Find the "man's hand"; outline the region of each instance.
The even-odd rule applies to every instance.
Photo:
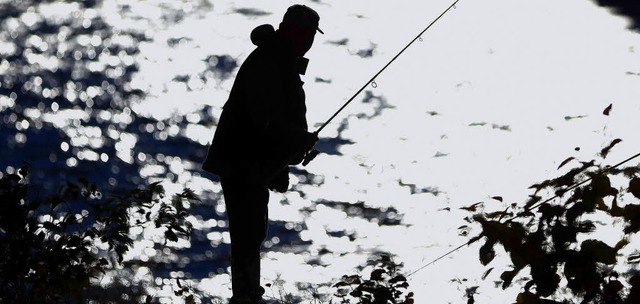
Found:
[[[289,165],[296,165],[301,163],[305,159],[308,152],[312,150],[315,144],[318,140],[317,133],[306,132],[298,139],[297,146],[297,154],[289,161]]]
[[[304,137],[303,140],[303,152],[306,152],[312,150],[312,149],[318,140],[318,135],[316,132],[310,133],[312,132],[307,132]]]
[[[311,162],[320,152],[319,150],[313,149],[312,150],[306,153],[302,161],[302,165],[305,166]]]

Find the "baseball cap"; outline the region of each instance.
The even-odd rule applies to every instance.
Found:
[[[289,7],[286,12],[283,18],[283,23],[288,24],[295,24],[301,27],[313,28],[322,34],[325,34],[318,26],[320,17],[316,11],[307,6],[299,4],[296,4]]]

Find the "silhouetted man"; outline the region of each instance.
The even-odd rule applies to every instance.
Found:
[[[231,240],[231,269],[233,296],[230,303],[260,303],[264,290],[260,285],[260,247],[267,234],[267,206],[269,198],[269,189],[284,193],[289,185],[289,165],[299,164],[318,139],[317,135],[307,131],[305,96],[299,74],[304,74],[308,60],[302,56],[312,47],[316,31],[321,32],[318,27],[319,17],[315,11],[304,5],[294,5],[289,7],[277,31],[270,25],[262,25],[252,31],[251,40],[257,47],[248,57],[239,69],[233,86],[218,123],[203,169],[219,176],[226,204]]]

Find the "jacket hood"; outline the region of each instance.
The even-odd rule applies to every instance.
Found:
[[[250,37],[253,44],[259,47],[269,44],[276,36],[276,32],[273,26],[269,24],[264,24],[259,26],[252,30]]]

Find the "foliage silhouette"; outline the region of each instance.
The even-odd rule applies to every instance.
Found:
[[[338,282],[333,285],[337,290],[334,296],[341,300],[339,303],[384,304],[391,303],[395,304],[397,303],[410,304],[414,303],[413,297],[413,293],[407,290],[409,286],[407,278],[399,272],[403,265],[395,263],[391,257],[387,255],[382,255],[377,259],[369,260],[369,266],[373,266],[369,279],[364,279],[360,274],[352,275],[344,275]]]
[[[511,269],[505,270],[500,274],[498,282],[504,290],[516,282],[522,282],[523,288],[514,301],[521,304],[539,303],[640,303],[640,273],[628,264],[638,264],[639,251],[622,253],[632,238],[640,229],[640,170],[639,166],[617,167],[607,167],[592,160],[580,163],[563,175],[531,186],[535,191],[523,207],[513,204],[505,209],[494,212],[475,212],[473,219],[481,225],[483,232],[472,241],[484,239],[484,243],[479,249],[480,264],[488,265],[497,257],[495,245],[500,244],[511,260]],[[606,227],[618,229],[618,236],[607,233],[615,239],[599,239],[593,235]],[[603,160],[620,139],[616,139],[599,153]],[[541,198],[544,191],[556,194],[556,199],[542,202]],[[568,158],[559,167],[566,166],[574,158]],[[482,279],[487,277],[494,268],[489,268]]]
[[[406,276],[402,274],[402,264],[395,263],[388,254],[381,254],[375,256],[368,261],[366,266],[357,268],[362,270],[370,266],[371,272],[368,280],[359,274],[342,276],[337,283],[331,285],[333,291],[333,295],[321,293],[311,284],[305,284],[297,287],[301,290],[307,292],[311,295],[311,299],[304,299],[300,296],[288,293],[282,288],[281,283],[278,278],[274,283],[265,284],[270,288],[279,287],[276,297],[268,297],[267,303],[289,304],[300,303],[306,303],[377,304],[414,304],[413,293],[408,290],[409,286]],[[176,283],[178,288],[174,291],[175,295],[186,303],[203,303],[208,300],[195,289],[177,279]],[[219,302],[206,302],[210,304]]]
[[[75,181],[68,181],[54,194],[41,197],[37,186],[30,184],[28,164],[13,173],[0,177],[0,251],[5,258],[0,261],[0,303],[85,303],[90,300],[96,300],[102,303],[116,303],[125,301],[153,303],[153,298],[145,294],[144,286],[132,286],[136,283],[115,281],[111,286],[101,286],[98,282],[102,276],[121,267],[129,267],[140,261],[126,261],[125,256],[135,241],[131,229],[135,227],[153,227],[163,229],[164,243],[177,241],[181,238],[189,238],[193,228],[187,218],[191,203],[197,203],[200,199],[188,188],[170,198],[165,197],[165,190],[156,182],[143,188],[117,193],[103,194],[96,184],[82,177]],[[413,293],[408,291],[409,285],[405,276],[401,274],[402,264],[397,264],[387,255],[382,255],[378,258],[372,259],[362,268],[371,267],[371,275],[367,280],[359,275],[344,276],[333,287],[335,291],[334,298],[342,303],[368,303],[372,304],[391,303],[413,303]],[[206,296],[191,286],[189,282],[176,279],[175,296],[187,303],[218,303],[219,299]],[[285,303],[298,303],[302,300],[287,301],[296,296],[285,294],[281,300]],[[317,295],[318,298],[329,298],[329,295]]]
[[[635,30],[640,30],[640,5],[635,1],[613,0],[592,0],[598,5],[604,7],[610,8],[611,12],[617,15],[625,16],[631,19],[631,21],[628,28]]]
[[[94,296],[89,292],[96,278],[123,264],[123,256],[131,247],[133,243],[131,228],[151,225],[164,229],[165,242],[189,237],[192,229],[191,223],[186,220],[188,203],[199,200],[189,188],[167,200],[163,187],[156,183],[145,188],[104,196],[94,184],[83,178],[79,178],[79,182],[69,182],[60,188],[56,194],[44,197],[34,196],[34,188],[29,184],[27,166],[23,166],[17,174],[10,174],[0,178],[0,248],[3,258],[0,263],[0,303],[83,303]]]

